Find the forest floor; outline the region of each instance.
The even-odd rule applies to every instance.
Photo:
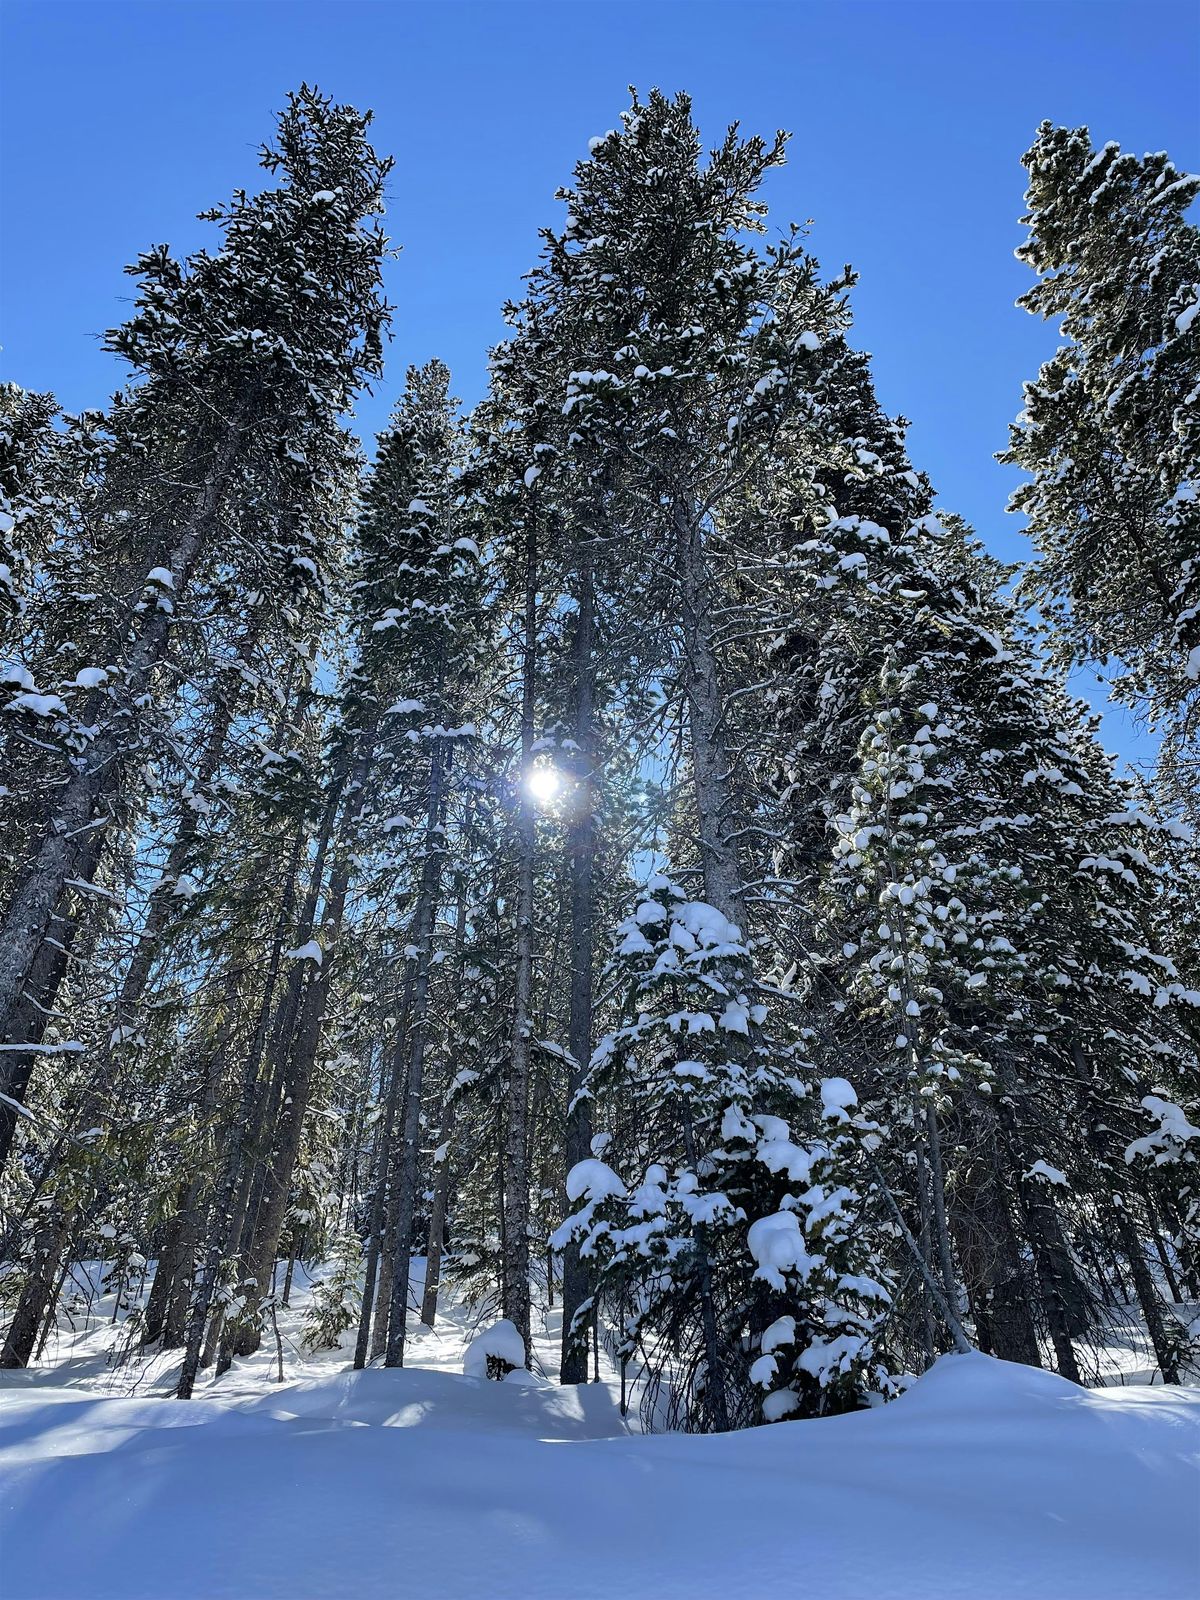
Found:
[[[389,1600],[405,1594],[433,1600],[599,1600],[784,1600],[1191,1600],[1200,1586],[1200,1391],[1135,1383],[1086,1392],[1052,1374],[975,1355],[945,1357],[895,1402],[872,1411],[715,1437],[641,1433],[636,1414],[622,1418],[616,1376],[602,1357],[600,1382],[567,1389],[555,1384],[557,1314],[541,1312],[531,1372],[500,1383],[461,1376],[462,1357],[478,1321],[459,1304],[410,1338],[404,1370],[349,1371],[349,1348],[308,1355],[299,1345],[309,1286],[303,1279],[280,1318],[285,1380],[277,1383],[274,1342],[184,1403],[169,1398],[179,1356],[122,1359],[129,1343],[111,1299],[84,1283],[76,1327],[62,1326],[33,1370],[0,1373],[0,1594],[11,1600]]]

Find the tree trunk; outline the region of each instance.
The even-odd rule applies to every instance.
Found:
[[[416,950],[413,984],[408,1064],[396,1205],[393,1224],[393,1249],[388,1332],[385,1363],[388,1367],[403,1365],[410,1274],[411,1242],[417,1190],[423,1074],[428,1032],[428,995],[435,929],[445,857],[444,839],[445,787],[453,750],[445,740],[435,739],[430,768],[424,862],[413,921],[411,942]]]
[[[158,941],[170,911],[175,885],[186,866],[199,836],[201,813],[194,804],[185,804],[178,831],[169,851],[159,880],[150,893],[137,944],[121,985],[117,1007],[117,1027],[128,1026],[143,996],[158,949]],[[224,753],[238,698],[236,687],[233,693],[216,696],[211,721],[189,798],[195,799],[211,782],[217,771]],[[244,666],[249,660],[259,631],[255,628],[245,632],[235,659]]]
[[[505,1111],[502,1235],[502,1310],[520,1332],[528,1359],[530,1346],[528,1115],[533,981],[534,907],[534,877],[536,842],[536,817],[527,785],[534,739],[536,642],[537,542],[535,511],[528,520],[526,541],[522,711],[518,841],[518,888],[514,984],[514,1002]]]
[[[47,1216],[36,1236],[32,1264],[18,1300],[0,1357],[0,1369],[25,1368],[33,1356],[48,1309],[52,1315],[63,1256],[69,1242],[69,1227],[61,1214]]]
[[[235,1115],[225,1130],[226,1152],[212,1207],[209,1236],[199,1282],[191,1302],[185,1339],[185,1356],[177,1391],[177,1398],[191,1398],[203,1354],[205,1330],[217,1286],[223,1255],[241,1232],[238,1198],[253,1134],[256,1103],[261,1103],[259,1076],[281,964],[286,932],[291,915],[303,838],[301,829],[296,830],[271,948],[271,953],[254,1038],[244,1067],[240,1101]]]
[[[578,618],[574,646],[576,709],[574,734],[578,768],[568,841],[570,872],[570,978],[568,1044],[571,1060],[568,1070],[565,1164],[566,1173],[591,1154],[592,1123],[590,1099],[577,1098],[588,1068],[591,1052],[594,970],[594,869],[596,846],[594,775],[596,759],[594,717],[595,687],[594,631],[594,587],[589,553],[584,545],[579,564]],[[591,1297],[591,1274],[574,1238],[564,1248],[562,1282],[562,1325],[560,1383],[575,1384],[587,1382],[587,1352],[573,1325],[576,1313]]]
[[[453,1167],[450,1157],[450,1149],[454,1135],[454,1113],[449,1108],[444,1117],[441,1132],[441,1146],[444,1150],[443,1157],[437,1168],[432,1199],[426,1261],[426,1271],[421,1310],[421,1322],[431,1329],[435,1324],[439,1295],[442,1260],[444,1251],[448,1203],[453,1177]]]
[[[732,809],[732,764],[726,741],[725,708],[713,644],[708,584],[701,534],[692,511],[682,500],[676,500],[673,510],[682,627],[684,688],[687,704],[694,789],[706,900],[744,931],[744,880],[730,828]]]
[[[377,1281],[384,1236],[388,1188],[391,1176],[395,1119],[402,1091],[404,1054],[407,1032],[407,1016],[411,992],[411,964],[409,964],[394,1046],[390,1054],[390,1075],[385,1094],[385,1111],[377,1152],[375,1185],[373,1190],[363,1293],[353,1367],[361,1371],[375,1352],[370,1352],[373,1310],[378,1288]],[[389,1304],[389,1295],[378,1294],[381,1303]]]
[[[1121,1196],[1116,1194],[1111,1212],[1123,1252],[1129,1264],[1134,1286],[1164,1383],[1177,1384],[1180,1380],[1178,1352],[1169,1334],[1163,1306],[1146,1263],[1143,1250]]]
[[[72,914],[68,909],[73,896],[69,890],[63,893],[50,923],[61,923],[57,935],[50,932],[37,951],[18,1002],[0,1031],[0,1040],[6,1047],[0,1054],[0,1091],[11,1100],[23,1105],[40,1051],[32,1049],[25,1053],[11,1048],[17,1044],[41,1046],[48,1023],[54,1015],[55,1001],[70,964],[84,913]],[[80,882],[91,882],[99,863],[103,841],[103,830],[95,830],[87,835],[77,858]],[[0,1172],[4,1167],[12,1148],[19,1115],[15,1105],[0,1101]]]
[[[359,807],[361,786],[371,764],[374,745],[374,719],[368,719],[356,734],[356,748],[346,750],[329,786],[320,830],[317,837],[308,895],[297,933],[301,946],[312,940],[320,909],[324,952],[319,966],[302,976],[290,973],[284,1020],[276,1035],[274,1080],[277,1111],[273,1144],[263,1172],[245,1249],[245,1310],[228,1337],[223,1365],[229,1355],[247,1355],[258,1349],[262,1336],[260,1307],[270,1296],[292,1179],[302,1143],[304,1120],[313,1090],[322,1027],[351,874],[349,847],[350,808],[343,814],[343,796],[349,793],[351,806]],[[332,869],[326,892],[325,863],[338,831],[343,831],[343,848]]]
[[[94,872],[99,853],[92,840],[110,820],[110,811],[123,775],[129,727],[127,718],[111,713],[58,791],[56,808],[35,855],[14,892],[0,931],[0,1038],[6,1035],[70,879],[90,881],[81,870]],[[239,428],[231,425],[217,458],[207,474],[163,564],[172,574],[175,598],[183,592],[214,525],[224,485],[238,445]],[[158,604],[140,613],[138,631],[122,662],[121,685],[123,704],[131,706],[148,691],[154,671],[164,657],[174,612]]]

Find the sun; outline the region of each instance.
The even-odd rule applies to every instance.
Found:
[[[562,791],[564,781],[561,773],[553,766],[542,764],[530,769],[526,777],[526,786],[529,793],[536,803],[542,806],[548,806],[556,800]]]

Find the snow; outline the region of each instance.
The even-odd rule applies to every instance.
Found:
[[[59,695],[22,692],[7,702],[5,709],[11,711],[23,711],[38,717],[48,717],[67,712],[67,707]]]
[[[298,960],[309,960],[315,962],[317,966],[321,966],[323,959],[323,952],[319,943],[314,938],[302,946],[285,952],[285,957]]]
[[[797,1270],[803,1278],[811,1263],[798,1217],[792,1211],[781,1211],[754,1221],[748,1229],[748,1246],[758,1265],[755,1275],[781,1291],[785,1287],[784,1272]]]
[[[844,1122],[849,1120],[848,1113],[849,1109],[857,1106],[857,1095],[848,1080],[838,1077],[823,1079],[820,1086],[820,1095],[825,1115],[833,1120]]]
[[[192,1402],[111,1396],[45,1380],[54,1373],[5,1374],[0,1411],[0,1536],[5,1552],[5,1592],[14,1599],[171,1600],[339,1596],[383,1600],[403,1587],[442,1596],[586,1600],[616,1594],[695,1600],[815,1593],[828,1600],[1127,1600],[1130,1595],[1179,1600],[1194,1593],[1199,1398],[1177,1388],[1085,1392],[1052,1375],[974,1355],[945,1357],[898,1400],[876,1410],[816,1422],[794,1421],[723,1437],[629,1436],[605,1383],[567,1390],[535,1378],[516,1386],[426,1369],[315,1372],[278,1387],[259,1375],[257,1393],[239,1369]]]
[[[1157,1095],[1149,1094],[1141,1099],[1140,1105],[1157,1119],[1159,1125],[1154,1132],[1132,1142],[1125,1151],[1125,1160],[1129,1165],[1142,1156],[1152,1156],[1156,1165],[1178,1158],[1183,1146],[1193,1139],[1200,1139],[1200,1128],[1193,1126],[1180,1106]]]
[[[501,1319],[475,1337],[467,1347],[463,1360],[463,1373],[465,1377],[488,1378],[487,1363],[489,1357],[502,1361],[513,1369],[524,1370],[526,1357],[523,1340],[514,1323],[508,1319]]]
[[[781,1346],[793,1343],[796,1333],[796,1325],[794,1317],[784,1315],[770,1325],[762,1335],[761,1346],[764,1353],[770,1353]]]
[[[175,586],[175,581],[171,572],[162,566],[153,568],[147,575],[146,582],[155,584],[167,589],[173,590]]]
[[[1042,1159],[1037,1159],[1025,1174],[1026,1179],[1038,1179],[1057,1186],[1069,1187],[1068,1180],[1062,1171],[1052,1166]]]
[[[599,1159],[587,1158],[572,1167],[566,1178],[566,1191],[568,1199],[573,1203],[585,1198],[593,1203],[609,1197],[622,1197],[625,1193],[624,1185],[612,1168]]]
[[[1172,1387],[1083,1390],[1051,1374],[976,1355],[945,1357],[894,1402],[866,1412],[718,1436],[644,1435],[618,1411],[616,1378],[605,1361],[603,1382],[562,1389],[551,1379],[559,1313],[535,1312],[532,1370],[501,1383],[459,1374],[465,1351],[479,1333],[464,1306],[447,1304],[432,1331],[411,1320],[407,1369],[348,1371],[350,1344],[310,1357],[295,1338],[310,1288],[302,1268],[292,1309],[281,1313],[286,1382],[273,1383],[274,1349],[265,1349],[183,1403],[171,1399],[171,1355],[122,1368],[108,1359],[121,1336],[102,1297],[92,1334],[61,1332],[40,1366],[0,1375],[0,1528],[5,1596],[17,1600],[320,1600],[392,1600],[398,1586],[455,1600],[595,1600],[617,1594],[671,1600],[764,1600],[802,1593],[840,1600],[1183,1600],[1195,1593],[1200,1394]],[[762,1337],[764,1355],[793,1336],[783,1319]],[[766,1398],[770,1415],[787,1416],[796,1399],[784,1390]],[[415,1260],[411,1293],[419,1300],[425,1264]]]

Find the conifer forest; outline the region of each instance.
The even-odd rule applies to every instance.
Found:
[[[699,126],[687,94],[637,90],[563,177],[474,405],[439,358],[398,373],[382,273],[407,219],[384,215],[391,165],[365,112],[304,84],[264,118],[259,187],[200,196],[209,245],[184,256],[154,244],[132,260],[125,319],[102,336],[126,377],[107,405],[76,414],[11,380],[0,396],[0,1409],[58,1405],[37,1429],[116,1426],[137,1439],[4,1468],[0,1584],[15,1600],[101,1595],[389,1595],[414,1578],[431,1594],[1176,1597],[1198,1580],[1195,1488],[1200,1266],[1200,234],[1188,216],[1200,179],[1081,126],[1030,127],[1020,239],[1026,313],[1054,324],[1059,349],[1014,397],[1005,462],[1028,559],[1005,563],[941,500],[878,394],[854,325],[855,271],[813,257],[808,233],[763,200],[788,136]],[[888,1449],[942,1510],[919,1534],[929,1564],[894,1582],[804,1555],[812,1498],[863,1467],[865,1488],[826,1514],[868,1522]],[[979,1500],[1024,1494],[1068,1531],[998,1534],[975,1570],[961,1429],[981,1447]],[[1097,661],[1156,740],[1154,762],[1118,762],[1068,677]],[[541,1505],[547,1566],[493,1513],[460,1507],[418,1560],[405,1506],[450,1504]],[[271,1578],[232,1553],[219,1577],[191,1515],[294,1557]],[[362,436],[351,409],[386,371],[399,397],[379,437]],[[312,1482],[282,1532],[266,1480]],[[345,1523],[300,1560],[323,1492]],[[74,1588],[63,1575],[94,1539],[111,1552]],[[178,1453],[184,1435],[227,1439],[206,1467]],[[908,1512],[881,1510],[894,1551]]]

